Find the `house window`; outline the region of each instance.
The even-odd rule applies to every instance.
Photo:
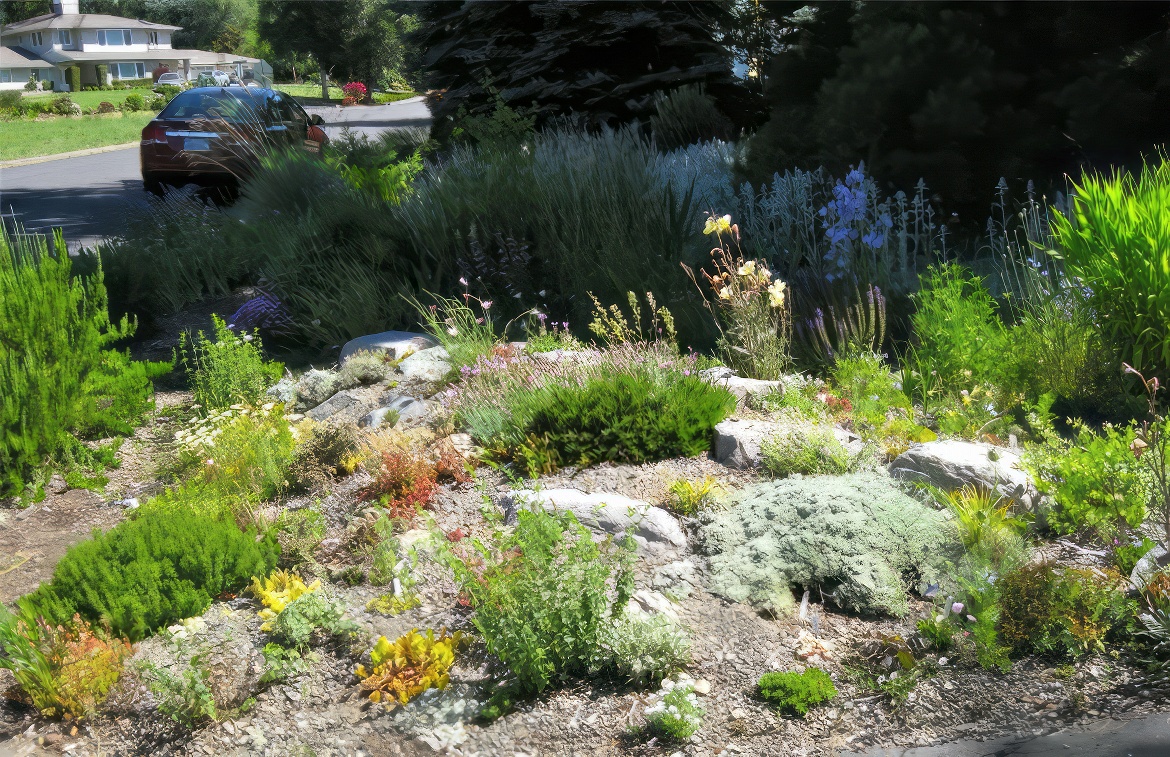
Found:
[[[112,64],[112,69],[118,79],[141,79],[146,77],[145,63],[141,62],[122,63]]]
[[[31,34],[31,44],[35,47],[43,45],[43,36],[41,32],[35,32]]]
[[[12,71],[9,69],[0,69],[0,83],[10,83],[12,80]]]
[[[127,29],[115,29],[111,30],[98,30],[98,44],[102,46],[130,46],[132,43],[131,30]]]
[[[62,46],[68,46],[72,45],[71,32],[72,31],[63,29],[64,30],[58,30],[58,44]]]
[[[150,31],[147,36],[148,36],[148,44],[153,45],[159,45],[158,36],[158,32]]]

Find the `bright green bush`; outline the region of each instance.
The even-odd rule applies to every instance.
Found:
[[[280,379],[283,369],[282,363],[265,361],[258,335],[236,335],[219,316],[213,315],[213,338],[209,339],[201,330],[193,339],[185,333],[180,335],[179,351],[195,400],[206,412],[223,409],[235,404],[253,405],[258,403],[270,385]]]
[[[713,386],[696,376],[673,375],[660,382],[645,374],[617,374],[588,380],[583,386],[554,386],[540,391],[535,402],[537,407],[526,427],[529,434],[544,441],[556,465],[589,465],[606,461],[642,462],[681,456],[691,457],[709,451],[715,426],[734,410],[736,399],[725,389]]]
[[[1170,204],[1170,164],[1163,153],[1155,164],[1146,163],[1137,177],[1124,171],[1108,176],[1088,172],[1073,189],[1069,214],[1054,213],[1052,230],[1069,273],[1091,291],[1089,302],[1113,347],[1119,351],[1121,359],[1139,370],[1167,379],[1170,366],[1170,227],[1165,223],[1166,209]]]
[[[108,621],[112,632],[136,641],[179,619],[202,614],[218,594],[242,589],[254,575],[266,575],[274,567],[279,551],[274,534],[258,541],[254,530],[242,531],[233,524],[181,509],[167,511],[150,511],[70,548],[55,568],[52,580],[18,601],[21,612],[27,618],[42,616],[51,623],[65,623],[76,613],[93,622]]]
[[[854,355],[838,357],[831,370],[832,383],[850,403],[852,408],[850,413],[857,431],[867,437],[881,431],[893,417],[908,418],[912,410],[909,398],[897,384],[897,380],[881,356],[871,353],[862,353]]]
[[[1018,651],[1065,657],[1077,657],[1104,651],[1104,642],[1131,631],[1135,618],[1135,603],[1119,590],[1122,580],[1117,572],[1059,566],[1047,563],[1026,566],[1003,577],[999,591],[999,631],[1001,640]]]
[[[710,554],[711,590],[737,602],[746,602],[782,615],[795,609],[793,587],[821,587],[827,600],[856,612],[904,615],[908,609],[906,592],[910,581],[939,580],[947,557],[956,550],[947,516],[902,493],[886,477],[857,473],[844,476],[778,480],[744,489],[725,512],[702,529],[702,537]]]
[[[920,290],[914,297],[916,310],[912,317],[913,330],[918,342],[918,359],[937,372],[941,381],[953,387],[965,387],[994,380],[1000,373],[999,364],[1007,353],[1001,352],[1003,327],[998,317],[996,303],[980,278],[956,263],[932,267],[920,277]]]
[[[125,98],[122,107],[125,112],[137,112],[145,109],[146,102],[142,95],[137,93],[132,93]]]
[[[837,691],[829,675],[819,668],[811,667],[801,672],[769,672],[760,677],[758,686],[762,697],[782,710],[802,716],[806,715],[811,707],[822,702],[830,700],[837,695]]]
[[[49,458],[67,453],[83,460],[93,458],[73,435],[128,434],[151,405],[151,378],[169,369],[169,365],[131,361],[127,354],[110,349],[110,345],[133,334],[135,325],[126,320],[110,322],[101,267],[88,277],[71,277],[71,262],[63,240],[58,234],[51,249],[42,235],[11,235],[0,229],[0,399],[0,496],[19,492]]]
[[[71,92],[77,92],[81,91],[81,75],[79,66],[74,65],[67,68],[66,71],[66,78]]]
[[[765,441],[761,446],[762,466],[769,474],[782,477],[796,473],[806,475],[839,475],[847,472],[852,465],[853,459],[842,443],[835,437],[832,427],[823,426],[795,426],[785,432]]]
[[[475,554],[462,559],[449,552],[446,559],[475,611],[473,622],[488,650],[510,670],[510,679],[487,714],[497,714],[508,706],[508,698],[515,695],[526,696],[542,692],[553,683],[588,672],[596,657],[602,640],[602,627],[625,605],[632,590],[632,542],[619,545],[610,540],[597,543],[572,514],[537,511],[520,510],[514,531],[495,534],[491,545],[474,544]]]
[[[1140,460],[1136,459],[1131,447],[1135,440],[1134,428],[1105,425],[1099,435],[1081,422],[1074,425],[1075,438],[1069,443],[1056,439],[1030,449],[1024,459],[1043,493],[1052,495],[1057,506],[1048,514],[1049,524],[1063,534],[1088,528],[1110,530],[1123,523],[1133,528],[1140,526],[1145,519],[1152,491]]]

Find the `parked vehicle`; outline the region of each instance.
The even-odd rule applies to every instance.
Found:
[[[196,87],[179,94],[143,129],[140,148],[142,178],[146,190],[161,195],[166,187],[193,183],[206,186],[235,184],[254,170],[263,155],[277,149],[295,149],[320,154],[329,140],[321,127],[321,116],[309,116],[293,97],[264,87]]]
[[[177,86],[181,88],[186,85],[186,81],[182,74],[175,72],[168,72],[160,75],[155,83],[153,87],[156,91],[163,86]]]

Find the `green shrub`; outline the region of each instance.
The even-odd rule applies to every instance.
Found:
[[[1053,497],[1057,506],[1048,513],[1049,525],[1062,534],[1085,529],[1103,530],[1108,534],[1120,523],[1136,529],[1145,520],[1152,491],[1140,461],[1135,458],[1132,446],[1135,440],[1135,429],[1105,425],[1099,435],[1082,423],[1075,423],[1072,443],[1055,440],[1030,448],[1023,460],[1033,474],[1041,491]]]
[[[968,485],[954,491],[930,490],[936,500],[953,514],[959,533],[960,540],[969,554],[993,567],[996,572],[1004,572],[1024,563],[1027,555],[1027,547],[1020,536],[1028,524],[1024,519],[1011,514],[1012,499],[993,496],[991,492]]]
[[[1072,658],[1104,651],[1104,642],[1131,631],[1135,616],[1135,604],[1118,589],[1122,578],[1112,570],[1102,572],[1089,568],[1074,568],[1042,563],[1027,566],[1003,577],[999,592],[1000,617],[999,628],[1001,640],[1017,651]]]
[[[186,727],[192,729],[209,720],[216,720],[219,714],[214,699],[210,669],[203,654],[196,654],[183,664],[181,671],[177,673],[165,667],[143,662],[138,667],[158,705],[159,712]]]
[[[830,372],[833,384],[851,405],[850,413],[855,429],[864,436],[868,437],[881,433],[893,418],[909,418],[912,410],[909,398],[898,385],[896,378],[881,357],[871,352],[838,357]]]
[[[74,65],[67,68],[65,73],[70,92],[77,92],[81,91],[81,74],[79,66]]]
[[[833,698],[837,695],[837,691],[829,675],[818,668],[811,667],[801,672],[771,672],[763,674],[758,683],[760,694],[765,700],[775,705],[781,710],[802,716],[806,715],[811,707]]]
[[[126,97],[123,103],[122,109],[127,112],[137,112],[146,109],[146,102],[142,95],[137,93],[132,93]]]
[[[932,267],[920,278],[920,290],[914,297],[916,310],[912,317],[913,331],[919,343],[918,358],[937,373],[944,385],[959,387],[994,381],[1001,373],[1000,363],[1008,352],[1003,349],[1003,325],[998,317],[996,303],[980,278],[956,263]]]
[[[112,632],[136,641],[179,619],[202,614],[214,598],[224,592],[241,590],[254,575],[266,575],[275,565],[279,549],[273,534],[258,542],[255,531],[241,531],[233,523],[217,520],[182,509],[167,511],[147,511],[135,520],[124,522],[104,534],[95,531],[94,538],[71,547],[55,568],[52,580],[18,601],[24,618],[42,616],[52,624],[67,622],[76,612],[88,621],[109,622]]]
[[[636,686],[657,685],[665,678],[682,671],[691,659],[689,639],[685,631],[673,622],[661,615],[644,618],[625,615],[612,622],[602,625],[594,666],[604,670],[610,670]]]
[[[650,117],[650,125],[655,144],[660,150],[670,151],[698,142],[703,142],[715,139],[730,141],[734,136],[734,129],[729,119],[719,111],[713,98],[706,94],[703,85],[684,85],[668,93],[660,93],[655,96],[655,114]]]
[[[213,339],[209,339],[202,330],[192,339],[185,333],[180,335],[179,351],[195,400],[206,412],[223,409],[235,404],[255,405],[260,401],[269,386],[279,380],[283,370],[282,363],[265,361],[258,335],[236,335],[219,316],[213,315]]]
[[[69,452],[84,459],[92,458],[72,435],[128,434],[151,406],[151,378],[169,369],[169,365],[131,361],[127,354],[110,349],[110,345],[133,334],[135,328],[127,319],[113,323],[108,316],[106,291],[100,266],[90,277],[71,277],[71,263],[62,238],[57,234],[51,250],[43,235],[10,234],[0,229],[0,398],[0,497],[19,492],[48,458]]]
[[[906,592],[909,580],[938,580],[946,557],[955,550],[946,514],[935,511],[901,492],[888,479],[873,474],[851,474],[840,477],[780,480],[751,487],[739,493],[725,512],[702,529],[702,537],[710,554],[712,590],[736,602],[746,602],[782,615],[796,609],[791,587],[819,588],[837,605],[857,612],[902,615],[908,610]]]
[[[96,76],[99,87],[103,88],[107,87],[109,83],[108,74],[108,66],[104,64],[96,64]]]
[[[771,475],[783,477],[794,473],[808,475],[838,475],[848,472],[853,462],[852,456],[835,435],[831,427],[824,426],[795,427],[764,442],[761,446],[762,466]]]
[[[68,116],[74,113],[75,104],[71,98],[66,94],[62,94],[54,97],[51,102],[51,111],[58,115]]]
[[[528,445],[530,452],[547,454],[554,466],[569,465],[585,466],[607,461],[644,462],[679,456],[692,457],[707,452],[711,446],[714,427],[735,409],[735,398],[725,389],[714,386],[693,375],[669,374],[659,380],[643,371],[591,378],[581,386],[551,386],[537,391],[532,401],[535,407],[525,427],[530,439],[540,440],[539,446]]]
[[[668,486],[668,508],[676,514],[688,517],[695,517],[703,510],[711,506],[723,490],[722,486],[714,476],[708,476],[701,481],[694,481],[683,479],[676,480]]]
[[[1052,219],[1052,230],[1070,276],[1074,277],[1090,290],[1089,304],[1113,347],[1119,352],[1121,360],[1134,366],[1138,370],[1170,379],[1170,318],[1170,230],[1163,221],[1170,185],[1170,162],[1160,153],[1156,166],[1147,163],[1136,177],[1122,170],[1110,176],[1085,173],[1070,195],[1071,209],[1067,215],[1057,212]]]
[[[0,92],[0,111],[5,111],[14,115],[18,115],[21,109],[23,97],[19,91],[15,90],[5,90]]]
[[[669,742],[678,742],[688,740],[701,727],[705,711],[698,701],[693,685],[688,682],[675,683],[667,681],[657,696],[657,700],[646,709],[645,714],[648,730],[656,736]]]
[[[514,531],[495,534],[491,545],[474,544],[476,554],[465,562],[449,552],[447,561],[475,611],[473,622],[488,650],[510,670],[508,685],[496,695],[489,717],[507,707],[509,696],[539,694],[552,684],[588,672],[599,650],[603,626],[624,606],[632,590],[632,541],[620,546],[611,540],[595,543],[589,531],[578,523],[572,514],[521,510]]]

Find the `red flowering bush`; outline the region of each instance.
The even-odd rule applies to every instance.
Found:
[[[343,104],[351,104],[365,99],[367,95],[367,88],[362,82],[350,82],[341,88],[346,100],[352,100],[352,102],[347,103],[343,99]]]
[[[374,481],[359,494],[359,502],[376,502],[387,509],[392,518],[411,519],[428,504],[436,488],[436,474],[434,466],[426,460],[409,452],[401,451],[387,451],[382,453],[382,463]]]

